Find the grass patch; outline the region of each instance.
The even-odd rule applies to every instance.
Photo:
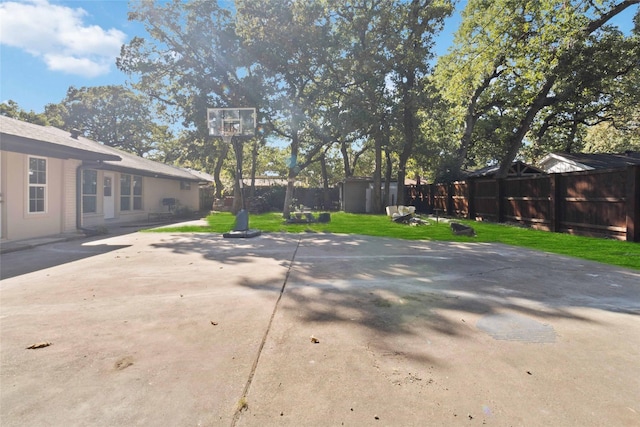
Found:
[[[640,270],[640,244],[609,239],[595,238],[548,232],[526,228],[485,222],[478,222],[456,219],[456,221],[473,226],[477,233],[477,237],[457,236],[453,235],[447,222],[441,221],[437,224],[434,219],[429,226],[411,226],[395,223],[384,215],[369,215],[332,212],[330,223],[288,224],[283,221],[281,213],[271,213],[250,216],[250,227],[265,232],[310,233],[323,233],[356,234],[410,240],[421,240],[490,243],[499,243],[517,246]],[[151,230],[155,232],[223,233],[233,229],[235,217],[228,212],[213,214],[207,217],[208,226],[169,227]]]

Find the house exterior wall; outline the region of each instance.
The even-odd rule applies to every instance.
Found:
[[[21,240],[77,231],[77,209],[78,200],[77,189],[78,169],[82,164],[81,160],[68,159],[68,160],[3,151],[0,155],[0,238],[8,240]],[[121,211],[120,206],[120,179],[123,173],[112,171],[97,170],[98,180],[95,213],[81,214],[81,227],[90,227],[147,220],[150,213],[168,212],[169,208],[161,203],[163,198],[176,198],[180,206],[195,211],[199,210],[199,191],[197,182],[190,182],[190,189],[184,189],[179,179],[143,177],[142,210]],[[45,212],[29,213],[29,157],[42,158],[46,160],[46,191]],[[103,182],[105,172],[114,176],[113,191],[115,202],[115,217],[111,219],[104,219]]]
[[[162,199],[171,198],[177,199],[180,208],[187,208],[193,211],[199,210],[199,191],[197,182],[191,182],[190,189],[181,189],[181,181],[177,179],[158,178],[142,176],[142,210],[122,210],[121,201],[121,178],[124,174],[120,172],[97,170],[97,194],[96,213],[82,213],[82,227],[89,228],[104,225],[119,224],[147,220],[152,213],[164,213],[169,212],[169,207],[162,204]],[[115,217],[110,219],[105,219],[104,202],[104,189],[102,184],[106,173],[112,174],[114,178],[113,187],[112,187],[115,205]],[[127,175],[135,175],[133,172]]]
[[[77,203],[77,186],[76,182],[77,170],[81,164],[81,160],[66,160],[63,174],[63,182],[62,186],[63,190],[63,196],[64,200],[62,205],[64,214],[63,217],[63,232],[68,233],[77,231],[77,213],[76,209]]]
[[[1,157],[2,165],[2,239],[25,239],[61,233],[69,231],[67,215],[69,207],[64,206],[64,196],[67,191],[65,187],[65,177],[69,169],[74,170],[74,162],[66,160],[3,151]],[[45,212],[29,213],[29,189],[28,184],[29,162],[30,156],[46,159],[46,175]]]

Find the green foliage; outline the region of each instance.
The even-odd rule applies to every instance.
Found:
[[[165,134],[164,138],[171,138],[167,128],[157,125],[149,107],[150,103],[146,98],[127,89],[122,86],[113,85],[108,86],[84,87],[80,88],[70,87],[60,107],[49,106],[49,113],[59,112],[63,119],[65,128],[70,129],[74,128],[80,130],[86,137],[110,146],[118,148],[142,156],[156,149],[156,142],[159,136]]]
[[[640,124],[633,126],[630,125],[628,129],[622,130],[616,129],[614,125],[610,123],[602,123],[588,129],[584,145],[583,151],[587,153],[622,153],[628,150],[640,152]]]
[[[38,114],[32,111],[27,112],[20,107],[17,102],[12,100],[8,100],[8,101],[0,103],[0,115],[20,120],[27,122],[44,126],[50,125],[50,122],[45,114]]]
[[[556,0],[497,0],[489,2],[482,0],[469,0],[463,14],[463,21],[456,35],[454,46],[449,54],[439,59],[434,80],[443,97],[452,104],[462,126],[458,135],[459,146],[454,164],[458,167],[495,160],[502,161],[502,173],[520,151],[525,140],[530,154],[533,158],[555,150],[581,150],[586,133],[585,128],[601,121],[628,121],[630,107],[638,104],[637,82],[639,47],[638,35],[624,35],[606,24],[611,18],[637,2],[606,0],[591,2]]]

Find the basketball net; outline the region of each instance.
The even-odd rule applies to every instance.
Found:
[[[227,131],[223,131],[221,134],[222,139],[224,143],[229,144],[231,144],[234,136],[236,135],[236,133],[235,129],[233,130]]]

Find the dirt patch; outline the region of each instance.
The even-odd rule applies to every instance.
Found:
[[[118,371],[124,370],[125,369],[133,365],[134,361],[132,357],[130,356],[126,356],[126,357],[119,359],[114,365],[114,369]]]

